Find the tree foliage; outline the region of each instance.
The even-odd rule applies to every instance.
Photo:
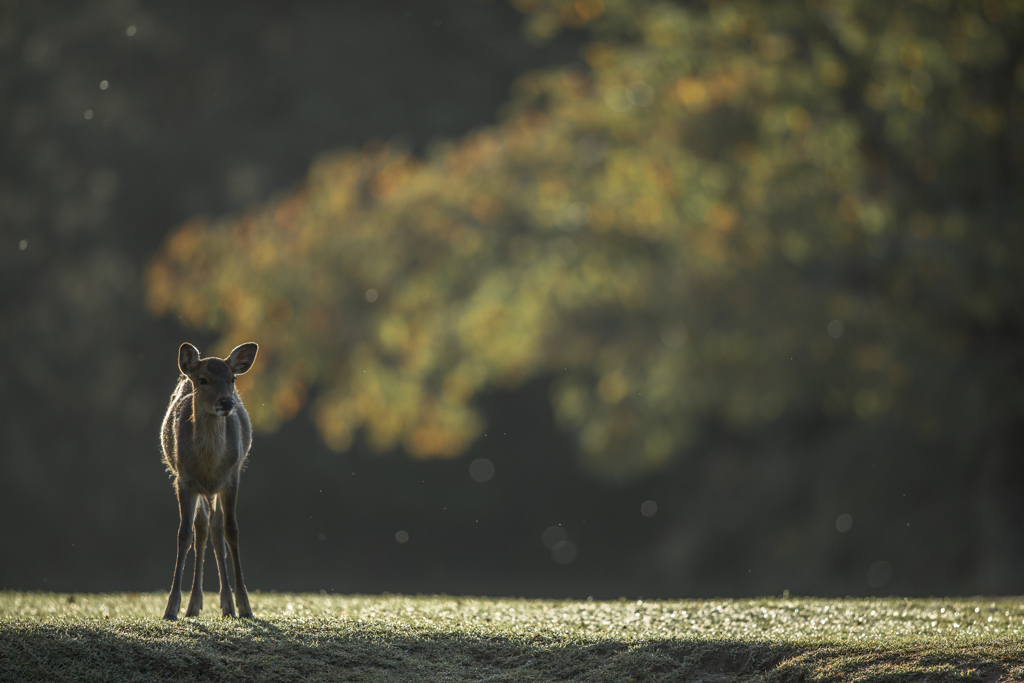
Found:
[[[194,221],[174,231],[147,271],[147,296],[155,313],[177,312],[190,325],[218,330],[224,349],[252,338],[262,344],[259,377],[248,389],[247,405],[258,428],[273,429],[307,403],[328,446],[345,451],[360,429],[378,450],[402,445],[412,456],[457,456],[485,428],[472,397],[488,387],[513,387],[536,375],[553,376],[552,406],[561,424],[576,435],[585,465],[615,479],[655,470],[686,448],[709,420],[743,432],[781,419],[808,418],[894,424],[926,442],[955,435],[967,444],[1021,416],[1024,397],[1015,376],[1021,359],[1021,166],[1024,161],[1024,5],[1016,1],[651,3],[641,0],[515,0],[534,39],[545,40],[566,25],[593,32],[580,62],[521,78],[499,125],[434,148],[424,159],[385,143],[323,156],[301,189],[238,217]]]

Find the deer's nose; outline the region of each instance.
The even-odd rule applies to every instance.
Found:
[[[229,398],[223,398],[219,400],[220,407],[226,411],[231,411],[233,408],[233,400]]]

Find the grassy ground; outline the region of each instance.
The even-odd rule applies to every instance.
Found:
[[[671,681],[966,681],[1024,681],[1024,599],[836,600],[800,598],[688,601],[539,601],[418,596],[352,596],[251,593],[255,620],[221,619],[216,593],[206,593],[206,609],[200,618],[163,622],[164,594],[74,595],[0,592],[0,681],[264,681]]]

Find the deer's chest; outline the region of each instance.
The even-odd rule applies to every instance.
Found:
[[[196,429],[192,435],[187,461],[179,474],[184,474],[187,480],[203,495],[214,495],[225,488],[236,475],[242,459],[241,446],[237,430],[226,420],[227,424],[217,425],[220,429]]]

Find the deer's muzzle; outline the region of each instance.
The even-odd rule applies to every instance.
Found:
[[[217,414],[225,417],[231,414],[234,408],[234,403],[232,399],[228,398],[223,398],[218,401],[218,404],[216,410]]]

